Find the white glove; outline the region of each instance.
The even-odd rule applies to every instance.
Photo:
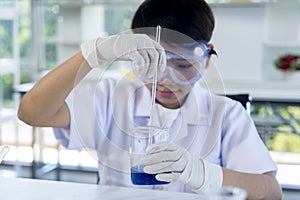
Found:
[[[165,52],[163,47],[151,38],[144,34],[124,34],[122,35],[116,35],[103,38],[97,38],[86,42],[81,45],[81,51],[83,56],[86,60],[91,68],[101,67],[105,67],[105,64],[110,61],[120,60],[127,61],[133,61],[135,65],[135,71],[139,77],[144,78],[149,78],[153,77],[154,69],[157,68],[161,71],[164,71],[166,66],[166,57]]]
[[[177,181],[187,185],[190,189],[197,193],[203,193],[207,192],[211,189],[216,189],[221,188],[223,179],[223,175],[221,167],[215,164],[210,163],[200,159],[193,158],[191,154],[185,149],[175,144],[170,143],[166,142],[161,142],[150,146],[147,150],[146,154],[141,160],[142,164],[145,164],[144,171],[146,173],[153,174],[157,174],[156,177],[157,180],[169,182],[173,182]]]

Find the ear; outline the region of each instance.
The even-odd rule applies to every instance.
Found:
[[[205,68],[207,69],[209,66],[210,60],[212,55],[210,53],[206,61]],[[208,47],[213,50],[214,49],[214,45],[212,44],[208,44]]]

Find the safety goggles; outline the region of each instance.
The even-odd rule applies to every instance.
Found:
[[[165,78],[170,78],[174,82],[181,85],[192,85],[198,81],[202,76],[204,72],[205,68],[205,62],[210,54],[215,54],[215,52],[209,48],[207,46],[205,43],[198,43],[198,45],[193,48],[193,52],[188,53],[178,52],[176,53],[166,50],[167,66],[165,72],[158,72],[157,80],[159,81]],[[144,79],[143,81],[147,83],[151,83],[153,79]]]

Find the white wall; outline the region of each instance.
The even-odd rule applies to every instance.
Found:
[[[210,86],[210,89],[218,93],[250,93],[254,98],[275,99],[286,99],[300,101],[300,72],[294,73],[296,78],[284,80],[284,73],[276,69],[274,65],[274,60],[280,55],[291,52],[300,54],[300,2],[286,3],[247,4],[243,5],[235,5],[231,4],[221,7],[220,5],[212,6],[216,21],[216,27],[212,41],[219,56],[212,59],[212,66],[207,71],[205,77]]]
[[[212,41],[214,44],[219,56],[215,61],[224,79],[243,80],[249,80],[254,81],[262,79],[261,67],[263,50],[264,20],[264,8],[258,7],[217,7],[213,9],[216,20],[216,27]]]

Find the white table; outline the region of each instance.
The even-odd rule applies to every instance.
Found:
[[[185,193],[159,191],[155,190],[141,189],[130,188],[111,186],[106,186],[90,184],[77,183],[53,181],[39,180],[35,179],[5,178],[0,178],[0,200],[43,200],[47,199],[56,200],[60,199],[65,200],[90,200],[94,199],[101,200],[156,200],[156,199],[163,200],[203,200],[207,198],[197,194]]]

